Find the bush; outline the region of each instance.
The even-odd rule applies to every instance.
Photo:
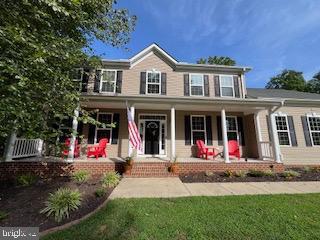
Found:
[[[292,179],[294,177],[300,177],[301,174],[300,173],[293,170],[287,170],[283,172],[282,175],[284,177],[287,179]]]
[[[108,172],[104,174],[101,180],[103,188],[104,187],[115,187],[120,181],[120,175],[116,172]]]
[[[244,178],[247,176],[247,172],[245,171],[238,170],[240,171],[237,171],[233,174],[237,177]]]
[[[248,173],[249,176],[254,177],[263,177],[265,174],[265,172],[260,170],[258,170],[250,169]]]
[[[311,167],[307,166],[305,166],[304,168],[303,166],[303,171],[307,173],[310,172],[314,171],[313,170]]]
[[[74,181],[81,184],[82,183],[87,182],[90,177],[90,173],[88,171],[84,170],[80,170],[78,171],[74,173],[73,172],[72,178]]]
[[[28,174],[23,174],[17,177],[17,181],[18,185],[24,186],[28,186],[32,185],[36,182],[37,178],[37,176],[31,173],[26,173]]]
[[[69,214],[70,212],[78,209],[81,204],[81,195],[79,191],[77,190],[73,190],[69,188],[60,188],[54,193],[50,193],[48,200],[45,203],[46,207],[39,213],[45,213],[47,216],[54,215],[55,219],[55,221],[60,222],[65,218],[69,218]]]
[[[205,171],[205,176],[210,177],[210,176],[214,176],[214,173],[211,171]]]
[[[103,197],[106,193],[105,189],[103,188],[98,188],[95,192],[96,197],[101,198],[99,197]]]
[[[276,175],[275,174],[272,170],[267,170],[265,171],[264,172],[264,176],[272,177]]]
[[[312,169],[313,172],[320,172],[320,167],[318,166],[314,167]]]
[[[0,211],[0,221],[4,219],[8,216],[8,214],[2,211]]]
[[[233,172],[231,170],[227,170],[224,172],[224,176],[231,178],[233,177]]]

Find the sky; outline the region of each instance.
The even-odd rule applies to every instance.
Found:
[[[128,59],[149,45],[154,42],[158,44],[178,61],[194,63],[201,57],[214,56],[228,56],[236,60],[238,66],[249,66],[253,68],[246,76],[248,87],[264,87],[271,77],[276,75],[284,69],[291,69],[303,72],[305,79],[309,81],[316,72],[320,71],[320,0],[118,0],[116,8],[126,8],[138,18],[135,30],[131,35],[130,43],[124,47],[118,48],[96,41],[92,45],[95,53],[109,59]]]

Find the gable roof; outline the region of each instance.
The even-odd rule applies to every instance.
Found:
[[[295,90],[274,89],[253,88],[247,88],[247,97],[256,99],[259,98],[269,98],[290,99],[297,99],[316,100],[320,100],[320,94],[304,92],[295,91]]]

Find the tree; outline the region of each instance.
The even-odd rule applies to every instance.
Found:
[[[80,95],[78,90],[79,83],[73,81],[70,72],[77,66],[91,63],[89,56],[93,54],[90,45],[95,38],[113,46],[123,46],[128,42],[135,25],[136,17],[130,15],[126,9],[115,9],[115,0],[72,0],[66,1],[44,0],[14,0],[2,0],[0,4],[0,48],[1,52],[0,59],[0,141],[4,139],[13,129],[21,131],[24,136],[37,137],[47,139],[56,137],[56,123],[66,116],[73,116],[73,111],[77,107]],[[81,108],[82,116],[79,120],[90,121],[95,121]]]
[[[219,65],[223,65],[232,66],[236,65],[236,61],[230,58],[231,57],[217,56],[209,56],[208,59],[204,58],[200,58],[197,62],[197,64],[204,64]]]
[[[309,92],[316,93],[320,94],[320,72],[318,72],[318,73],[314,75],[312,79],[307,82],[307,91]]]
[[[292,70],[287,70],[285,69],[279,74],[274,77],[273,76],[267,84],[266,83],[266,88],[271,89],[283,89],[290,90],[305,91],[306,87],[306,82],[301,72],[296,71]]]

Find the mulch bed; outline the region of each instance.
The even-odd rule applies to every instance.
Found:
[[[253,176],[239,177],[233,175],[232,177],[226,176],[224,172],[215,173],[207,172],[184,174],[179,175],[180,180],[185,183],[206,182],[270,182],[293,181],[320,181],[320,171],[311,171],[313,170],[306,171],[300,168],[290,169],[300,173],[300,177],[285,178],[281,173],[277,173],[273,176],[251,177]]]
[[[105,201],[111,193],[113,189],[106,189],[106,194],[102,197],[95,197],[95,191],[101,187],[100,179],[92,179],[87,182],[82,184],[78,184],[74,182],[68,177],[55,177],[57,178],[43,179],[38,180],[36,184],[26,187],[18,186],[13,182],[0,183],[0,210],[8,214],[6,218],[0,221],[0,226],[10,226],[31,227],[29,226],[39,227],[41,231],[67,223],[80,218],[93,211]],[[53,216],[48,217],[44,214],[38,213],[45,207],[44,203],[47,199],[50,193],[54,192],[60,187],[68,187],[72,189],[78,189],[82,195],[82,200],[80,208],[77,211],[71,212],[70,217],[59,223],[56,223]]]

